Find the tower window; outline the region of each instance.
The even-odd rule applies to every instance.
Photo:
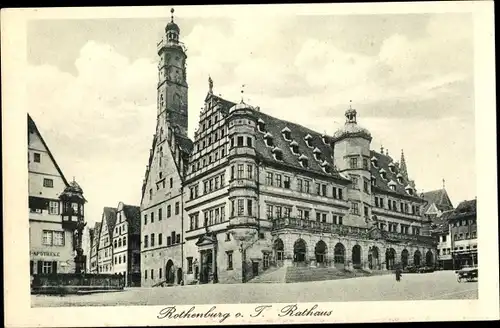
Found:
[[[357,158],[350,158],[350,167],[351,169],[355,169],[358,168],[358,163]]]

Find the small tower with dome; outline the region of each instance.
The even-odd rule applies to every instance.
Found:
[[[366,225],[367,219],[371,217],[371,184],[370,161],[370,145],[372,138],[371,133],[365,128],[359,125],[357,121],[357,111],[350,104],[348,109],[345,112],[346,121],[344,125],[334,133],[334,162],[339,171],[345,176],[351,179],[351,186],[348,190],[348,199],[351,201],[349,214],[346,218],[345,224],[362,227]]]

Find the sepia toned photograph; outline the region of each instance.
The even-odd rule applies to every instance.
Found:
[[[291,320],[299,317],[330,322],[342,304],[378,304],[389,312],[395,301],[436,301],[481,302],[485,259],[499,250],[480,235],[499,222],[495,206],[484,212],[482,202],[497,205],[493,193],[482,197],[483,146],[481,133],[488,130],[477,124],[487,109],[477,104],[484,95],[478,88],[478,16],[471,10],[388,12],[347,12],[325,4],[327,11],[306,6],[205,6],[151,7],[149,16],[139,9],[135,14],[72,17],[61,15],[26,19],[22,108],[14,108],[23,134],[17,148],[24,152],[16,166],[27,186],[19,190],[21,205],[28,206],[27,218],[17,216],[29,253],[16,255],[26,279],[21,282],[29,308],[41,314],[53,308],[83,309],[123,308],[122,312],[135,311],[139,305],[154,308],[142,324],[161,319],[177,324],[227,323],[248,320]],[[498,289],[498,276],[491,278],[490,288]],[[360,315],[359,309],[346,311],[345,316]],[[398,313],[387,313],[389,320],[398,318]],[[488,113],[494,113],[494,104],[489,103]]]

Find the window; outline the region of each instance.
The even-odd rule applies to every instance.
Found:
[[[231,241],[230,233],[226,233],[226,237],[225,241]]]
[[[266,179],[266,184],[270,186],[274,185],[273,184],[273,173],[271,172],[267,172]]]
[[[162,219],[162,210],[160,207],[158,210],[158,220],[161,221]]]
[[[359,204],[357,203],[351,203],[351,213],[357,215],[359,215]]]
[[[316,183],[316,192],[319,196],[321,192],[321,185],[320,183]]]
[[[363,159],[363,169],[368,170],[369,170],[368,160],[367,159]]]
[[[53,180],[51,179],[44,178],[43,182],[43,186],[49,188],[53,188]]]
[[[365,193],[369,193],[370,192],[369,189],[369,185],[367,180],[365,180],[363,181],[364,191]]]
[[[369,216],[369,210],[367,206],[364,206],[364,216],[367,217]]]
[[[264,253],[263,256],[263,268],[264,270],[268,268],[269,268],[269,255],[268,253]]]
[[[170,178],[170,188],[174,187],[173,186],[173,178]]]
[[[247,177],[249,180],[253,180],[253,166],[251,165],[247,165]]]
[[[289,189],[290,189],[290,177],[288,176],[284,176],[284,182],[283,184],[284,188]]]
[[[42,236],[42,243],[43,245],[52,246],[52,231],[45,231],[44,229]]]
[[[126,237],[127,239],[126,235],[124,238],[123,236],[123,246],[126,246]]]
[[[238,199],[238,212],[237,212],[239,216],[244,215],[244,200],[242,199]]]
[[[59,202],[55,201],[50,201],[49,204],[49,214],[59,214]]]
[[[53,261],[54,262],[44,261],[43,261],[41,266],[42,270],[42,274],[46,274],[55,273],[57,270],[57,262]]]
[[[172,244],[172,240],[170,236],[167,236],[167,246],[173,245]]]
[[[188,274],[192,274],[193,272],[193,259],[192,257],[188,257],[187,260],[187,272]]]
[[[350,167],[351,169],[355,169],[359,167],[358,166],[357,158],[350,158]]]
[[[282,187],[282,178],[281,174],[276,174],[275,177],[276,187]]]
[[[149,192],[149,199],[152,200],[152,191],[154,190],[150,189]]]
[[[155,222],[154,221],[154,214],[156,213],[152,212],[151,213],[151,223]]]
[[[118,240],[118,247],[121,247],[122,246],[122,242],[121,238],[119,239]]]
[[[180,206],[179,202],[176,202],[175,205],[175,214],[178,215],[180,211]]]
[[[145,214],[144,217],[144,225],[147,225],[147,220],[148,222],[147,215],[148,214]]]
[[[304,192],[309,193],[310,193],[310,181],[308,180],[303,181],[305,182],[304,187]]]
[[[250,200],[247,200],[247,212],[249,216],[252,216],[253,215],[252,210],[252,200],[248,199]]]
[[[154,279],[154,271],[152,268],[150,271],[151,275],[151,279]]]
[[[237,179],[243,179],[244,169],[244,165],[242,164],[238,164],[237,167]]]
[[[282,217],[282,207],[280,206],[275,206],[275,216],[278,220],[279,219]]]
[[[237,145],[238,147],[243,146],[244,142],[244,140],[243,136],[238,136],[237,139]]]
[[[327,214],[326,213],[322,213],[322,222],[325,223],[327,222]]]
[[[34,153],[34,162],[39,163],[41,162],[41,157],[40,153]]]
[[[228,251],[226,252],[227,256],[227,270],[232,270],[233,268],[233,253],[232,251]]]
[[[58,231],[53,231],[53,245],[56,246],[64,246],[65,241],[64,238],[64,232]]]
[[[270,204],[266,205],[266,215],[267,219],[272,219],[273,217],[273,205],[268,205]]]
[[[298,179],[297,182],[297,189],[299,192],[303,192],[303,181],[302,179]]]
[[[177,234],[176,237],[176,243],[179,244],[180,242],[180,234]]]
[[[167,205],[167,218],[171,217],[171,205]]]
[[[321,213],[318,213],[317,211],[316,216],[316,220],[317,222],[321,222]]]
[[[148,246],[148,237],[146,234],[144,237],[144,247],[147,248]]]
[[[247,145],[248,147],[252,147],[252,138],[251,137],[247,137]]]
[[[322,196],[326,196],[327,194],[327,186],[324,184],[322,184],[321,189],[321,194]]]
[[[359,189],[358,182],[358,178],[353,176],[351,176],[352,186],[352,188],[356,190]]]
[[[159,233],[158,236],[158,244],[159,246],[162,245],[162,241],[163,243],[162,238],[162,233]]]

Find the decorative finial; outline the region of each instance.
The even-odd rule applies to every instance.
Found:
[[[243,102],[244,92],[245,84],[243,84],[241,88],[241,102]]]
[[[383,156],[384,150],[384,149],[383,145],[381,145],[380,152]]]
[[[73,176],[73,182],[75,182],[75,176]],[[443,179],[443,181],[444,181],[444,180]]]
[[[386,156],[389,156],[389,152],[387,148],[386,151]]]
[[[209,74],[208,84],[209,82],[209,92],[212,93],[213,91],[213,81],[210,76]]]
[[[442,181],[443,185],[443,189],[445,189],[445,180],[443,177]]]
[[[171,11],[171,22],[174,22],[174,10],[175,12],[174,8],[171,8],[170,13]]]
[[[352,109],[352,100],[350,100],[349,103],[349,109]]]

